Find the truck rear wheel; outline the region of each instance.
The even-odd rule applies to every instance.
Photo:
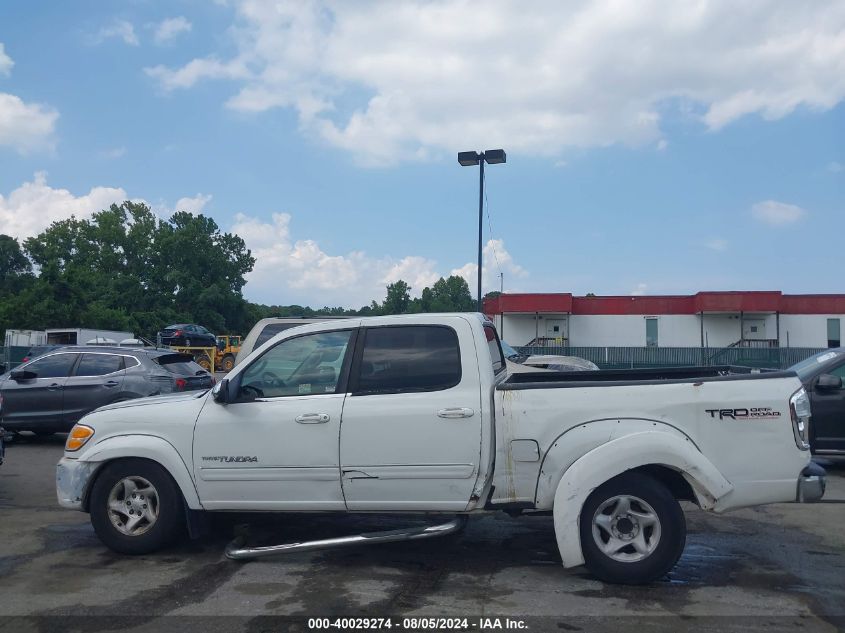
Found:
[[[234,366],[235,362],[235,357],[231,354],[226,354],[223,358],[221,364],[223,371],[228,372],[232,370]]]
[[[654,478],[640,472],[626,472],[596,488],[583,505],[579,524],[581,543],[586,565],[595,576],[606,582],[624,584],[641,584],[653,581],[665,575],[674,567],[685,546],[686,530],[684,514],[679,504],[668,489]]]
[[[128,554],[145,554],[153,552],[173,542],[184,529],[185,523],[182,496],[176,484],[162,467],[151,461],[133,458],[121,460],[108,464],[96,480],[92,488],[89,507],[92,524],[97,535],[106,546],[115,551]]]

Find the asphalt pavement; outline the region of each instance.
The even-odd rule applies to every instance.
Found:
[[[619,630],[629,625],[641,630],[685,630],[834,631],[845,626],[845,459],[826,463],[830,477],[825,501],[813,505],[780,504],[715,516],[688,505],[686,510],[689,532],[686,550],[678,566],[665,579],[643,587],[612,586],[593,579],[584,568],[565,569],[560,565],[551,517],[495,514],[471,519],[463,533],[441,539],[299,554],[247,562],[226,560],[222,550],[235,533],[246,532],[255,543],[281,543],[407,526],[410,519],[396,516],[280,515],[228,515],[215,521],[211,535],[154,555],[131,557],[112,553],[99,543],[85,514],[58,508],[54,490],[54,467],[62,452],[63,436],[47,438],[24,437],[9,447],[0,477],[0,631],[133,630],[272,631],[364,627],[364,620],[338,622],[337,617],[368,618],[367,627],[396,630],[451,625],[461,630]],[[429,617],[457,619],[431,623]]]

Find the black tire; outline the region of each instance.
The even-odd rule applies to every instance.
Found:
[[[629,471],[614,478],[595,489],[583,506],[579,522],[580,538],[586,566],[593,575],[606,582],[620,584],[642,584],[654,581],[668,573],[678,561],[685,546],[686,534],[685,516],[678,502],[664,485],[649,475]],[[634,497],[651,507],[644,512],[657,518],[656,526],[642,527],[638,520],[628,532],[629,523],[617,522],[613,527],[625,537],[642,532],[644,541],[654,542],[653,549],[647,555],[637,551],[632,543],[616,551],[616,559],[603,551],[596,541],[610,536],[610,532],[597,526],[595,530],[598,536],[594,536],[594,519],[602,505],[612,504],[601,513],[609,512],[608,516],[612,524],[617,507],[612,500],[616,497]],[[631,505],[635,513],[643,511],[643,507],[635,500]],[[617,560],[623,557],[633,557],[644,556],[638,560]],[[654,539],[655,531],[659,529],[658,537]],[[614,542],[626,542],[622,539]]]
[[[135,555],[152,553],[170,544],[185,532],[186,524],[182,495],[176,484],[163,467],[151,461],[137,458],[126,458],[108,464],[97,478],[91,491],[89,509],[92,525],[100,540],[108,547],[116,552]],[[108,507],[110,495],[120,482],[130,477],[141,478],[153,486],[157,496],[157,517],[143,533],[132,535],[123,533],[113,524]]]
[[[191,347],[191,339],[185,339],[185,344],[187,347]]]

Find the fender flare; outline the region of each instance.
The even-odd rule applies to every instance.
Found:
[[[104,439],[87,451],[81,461],[90,462],[97,464],[96,472],[98,472],[104,463],[121,458],[143,458],[157,463],[167,471],[177,484],[189,508],[195,510],[203,509],[193,480],[188,467],[174,446],[160,437],[151,435],[133,434],[129,435],[112,436]],[[84,495],[86,499],[96,475],[92,475],[86,487]]]
[[[689,482],[700,506],[706,509],[712,508],[716,501],[733,489],[732,484],[726,480],[716,468],[693,444],[689,439],[682,439],[676,435],[658,431],[646,431],[623,436],[605,443],[582,456],[566,470],[555,492],[553,514],[557,544],[565,567],[573,567],[585,563],[580,541],[579,522],[582,508],[590,494],[603,483],[629,470],[645,465],[662,465],[677,471]]]

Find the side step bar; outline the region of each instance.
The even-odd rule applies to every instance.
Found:
[[[245,560],[281,554],[304,552],[347,547],[377,543],[383,543],[419,540],[449,535],[462,530],[467,521],[467,515],[461,515],[448,522],[442,524],[376,532],[335,538],[269,546],[249,547],[245,545],[243,537],[236,538],[225,548],[225,556],[234,560]]]

